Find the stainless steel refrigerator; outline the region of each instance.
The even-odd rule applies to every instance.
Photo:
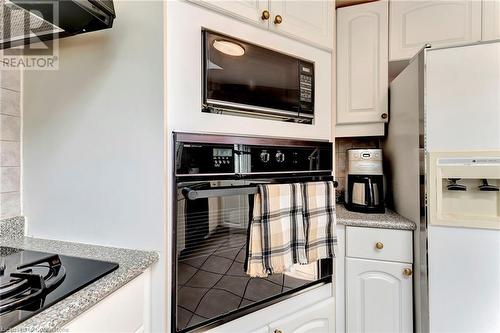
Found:
[[[417,332],[500,332],[500,193],[497,189],[500,185],[500,41],[437,49],[426,48],[413,58],[408,66],[390,84],[390,117],[383,149],[388,182],[389,203],[400,214],[416,222],[418,227],[414,234],[414,300],[415,328]]]

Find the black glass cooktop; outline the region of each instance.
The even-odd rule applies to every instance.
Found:
[[[118,264],[114,263],[42,252],[25,250],[0,246],[0,332],[3,332],[40,312],[118,268]]]

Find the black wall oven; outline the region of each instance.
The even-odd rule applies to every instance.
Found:
[[[231,37],[210,31],[203,30],[203,112],[224,113],[261,117],[265,117],[295,122],[312,123],[314,118],[314,63],[284,54]]]
[[[296,265],[289,273],[272,275],[266,278],[251,278],[246,275],[244,267],[246,252],[248,226],[253,208],[253,197],[257,190],[257,183],[302,182],[332,179],[332,144],[327,142],[305,141],[177,133],[173,135],[175,143],[174,225],[173,264],[173,305],[172,332],[196,331],[220,324],[331,281],[332,260],[327,259],[308,265]]]

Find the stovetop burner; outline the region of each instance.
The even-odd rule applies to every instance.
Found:
[[[118,268],[117,264],[89,259],[19,249],[8,247],[0,247],[0,332],[3,332],[59,301],[114,270]]]
[[[2,257],[0,265],[0,314],[30,303],[34,300],[42,296],[58,286],[63,280],[66,274],[64,265],[62,266],[61,261],[58,255],[50,255],[22,265],[9,267],[14,272],[8,272],[5,257]]]

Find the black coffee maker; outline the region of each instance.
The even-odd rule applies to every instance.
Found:
[[[382,149],[349,149],[347,154],[348,156],[348,172],[346,178],[346,191],[345,196],[346,204],[346,208],[351,211],[366,213],[385,213],[384,194],[384,180],[382,164]]]

